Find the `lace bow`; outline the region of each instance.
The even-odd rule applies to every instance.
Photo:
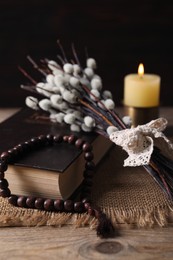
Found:
[[[124,160],[124,166],[140,166],[149,164],[150,159],[153,151],[155,138],[162,138],[168,145],[171,149],[173,149],[173,145],[167,137],[161,132],[165,130],[165,129],[167,125],[167,120],[164,118],[159,118],[157,119],[152,121],[144,125],[140,125],[135,128],[127,129],[113,132],[110,136],[110,140],[114,142],[115,144],[120,146],[127,152],[129,156],[128,158]]]

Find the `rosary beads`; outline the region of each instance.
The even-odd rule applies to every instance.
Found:
[[[92,177],[95,169],[95,165],[93,161],[94,157],[92,150],[92,145],[84,140],[73,135],[67,136],[53,135],[47,134],[49,135],[41,135],[37,137],[32,138],[29,140],[17,145],[11,149],[10,148],[7,152],[3,152],[0,156],[0,196],[5,198],[7,197],[10,204],[20,207],[31,208],[48,211],[63,212],[61,211],[70,212],[75,212],[79,213],[87,211],[90,214],[94,215],[94,212],[90,206],[90,194],[92,183]],[[11,194],[10,185],[5,177],[5,172],[7,171],[9,163],[15,163],[16,159],[22,156],[35,150],[43,148],[46,146],[57,145],[62,142],[66,142],[70,145],[74,145],[78,149],[84,152],[85,166],[83,173],[83,180],[80,197],[80,201],[77,201],[69,199],[65,200],[59,199],[48,199],[40,197],[36,197]]]

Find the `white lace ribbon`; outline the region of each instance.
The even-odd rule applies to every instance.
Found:
[[[161,138],[168,144],[169,148],[173,149],[173,145],[167,137],[161,132],[165,130],[165,129],[167,125],[167,120],[164,118],[159,118],[157,119],[152,121],[144,125],[140,125],[135,128],[128,129],[117,131],[114,132],[110,134],[110,140],[114,142],[115,144],[120,146],[127,152],[129,156],[128,158],[124,160],[124,166],[140,166],[149,164],[150,159],[153,151],[154,143],[155,138]]]

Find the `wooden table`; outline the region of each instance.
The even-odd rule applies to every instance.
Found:
[[[120,229],[119,236],[109,239],[101,239],[97,237],[95,231],[85,227],[76,229],[72,226],[67,226],[60,228],[45,226],[47,227],[10,227],[0,228],[0,260],[12,259],[21,260],[34,259],[38,260],[49,259],[93,259],[91,260],[100,259],[114,259],[118,260],[125,259],[138,259],[140,260],[145,259],[149,260],[160,259],[173,259],[173,224],[169,224],[169,227],[161,228],[157,227],[150,229],[138,229],[134,226],[121,225]],[[173,125],[173,120],[172,116],[173,112],[173,108],[162,108],[159,115],[166,117],[168,120],[170,125]],[[18,109],[0,109],[0,119],[1,121],[13,113]]]

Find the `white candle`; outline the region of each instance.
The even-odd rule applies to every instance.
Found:
[[[124,105],[132,107],[155,107],[159,105],[160,93],[160,76],[153,74],[144,74],[144,69],[143,64],[140,64],[138,70],[138,74],[130,74],[124,77]]]

